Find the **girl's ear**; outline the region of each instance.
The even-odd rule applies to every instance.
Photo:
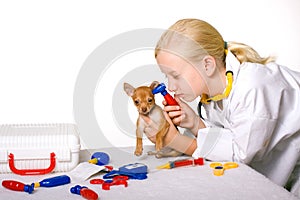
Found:
[[[204,68],[207,75],[208,77],[209,75],[209,77],[213,75],[216,69],[216,61],[213,56],[207,55],[209,56],[206,56],[203,58]]]

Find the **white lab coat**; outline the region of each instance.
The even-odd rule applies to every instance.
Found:
[[[222,110],[216,101],[204,106],[206,113],[206,118],[205,122],[207,127],[198,131],[197,142],[197,148],[192,156],[196,157],[203,157],[215,161],[235,161],[248,164],[258,171],[265,175],[277,184],[284,186],[286,183],[300,156],[300,72],[296,72],[272,62],[264,66],[264,65],[253,63],[240,63],[230,51],[226,59],[226,70],[233,70],[233,86],[228,98],[222,100],[223,108]]]

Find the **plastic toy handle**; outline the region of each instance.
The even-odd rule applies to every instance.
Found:
[[[21,182],[12,180],[6,180],[2,181],[2,186],[8,189],[15,191],[21,191],[28,192],[30,195],[34,190],[34,184],[28,185],[27,185]]]
[[[183,160],[179,161],[175,161],[174,163],[174,167],[179,167],[193,165],[194,164],[193,160]]]
[[[82,188],[80,191],[80,195],[84,198],[88,199],[89,200],[97,200],[98,198],[98,194],[92,190],[88,188]]]
[[[43,175],[52,172],[56,165],[55,153],[52,152],[50,155],[50,166],[48,168],[44,169],[17,169],[14,164],[14,156],[11,152],[9,155],[9,166],[12,172],[19,175]]]
[[[90,200],[97,200],[98,198],[98,194],[92,190],[88,188],[85,186],[75,185],[77,186],[72,187],[70,190],[71,193],[74,194],[80,195],[84,198]]]
[[[70,177],[66,175],[60,175],[62,176],[57,176],[45,179],[39,182],[34,183],[34,187],[36,188],[37,187],[54,187],[70,183],[71,181]]]
[[[164,96],[164,97],[168,105],[179,105],[177,101],[168,93]]]
[[[174,167],[188,166],[191,165],[204,165],[204,160],[201,156],[200,158],[192,160],[184,160],[174,161]]]

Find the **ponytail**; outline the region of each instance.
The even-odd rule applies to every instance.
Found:
[[[227,47],[236,57],[239,61],[240,63],[247,62],[263,64],[267,64],[267,63],[275,61],[275,58],[271,56],[265,57],[261,57],[254,49],[247,45],[241,43],[233,42],[227,42]]]

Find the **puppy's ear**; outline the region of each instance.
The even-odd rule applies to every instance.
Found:
[[[152,90],[158,86],[159,84],[159,82],[157,81],[153,81],[150,86],[151,90]]]
[[[132,96],[133,96],[135,88],[129,84],[128,83],[124,83],[123,87],[125,92],[126,92],[127,95],[131,97]]]

